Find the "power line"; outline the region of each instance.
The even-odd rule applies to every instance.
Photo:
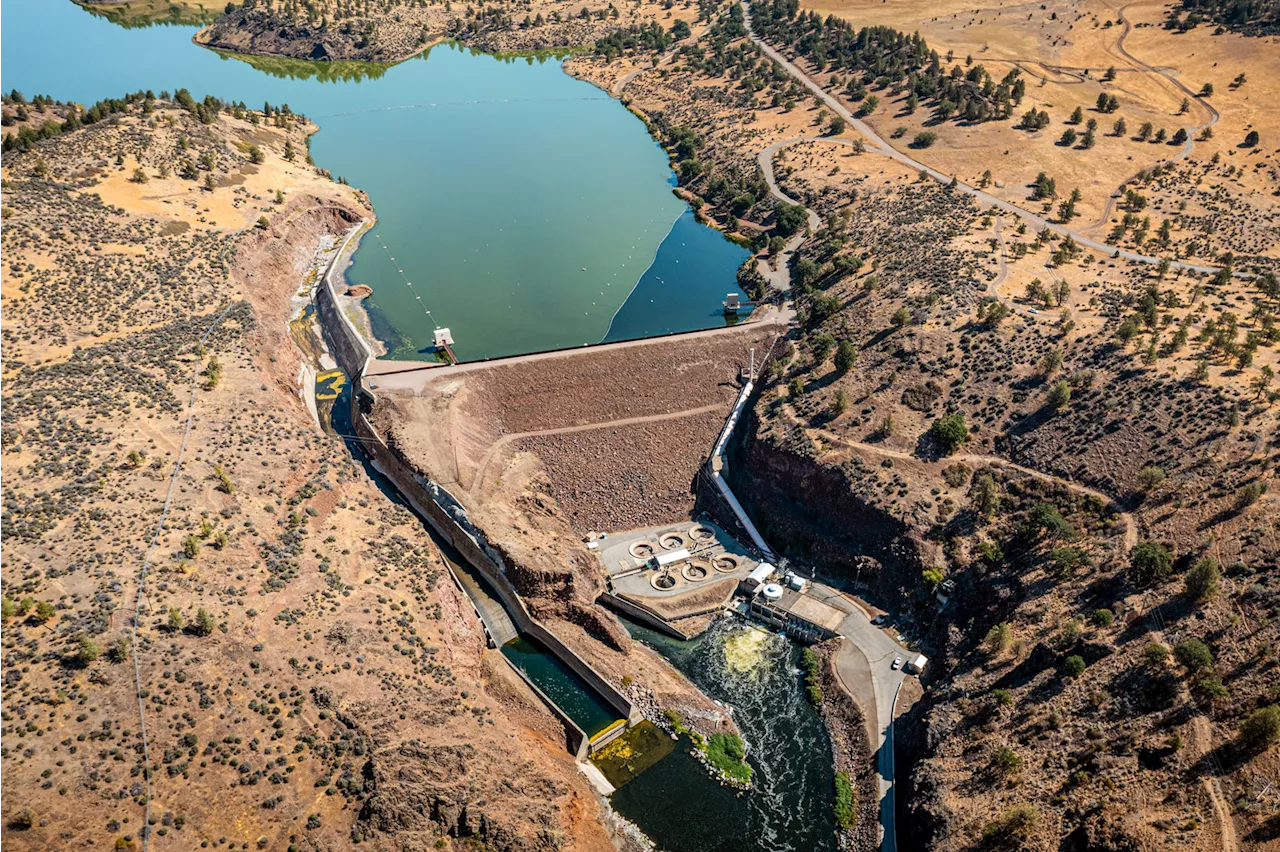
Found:
[[[483,100],[477,99],[473,100],[406,104],[347,111],[313,117],[320,118],[346,117],[378,112],[390,112],[394,111],[497,104],[518,103],[543,103],[589,101],[607,101],[612,99],[606,96],[588,96],[583,97],[549,98],[508,98]]]
[[[149,743],[146,730],[145,705],[141,683],[139,647],[137,636],[142,600],[146,592],[146,581],[149,567],[169,514],[192,428],[201,361],[196,359],[193,369],[192,389],[188,405],[185,429],[174,471],[171,477],[163,510],[141,568],[131,632],[133,662],[135,671],[135,687],[140,719],[140,732],[143,746],[144,808],[144,819],[139,832],[144,852],[147,848],[150,834],[151,791],[151,768],[149,756]],[[237,303],[232,302],[213,320],[199,340],[202,348],[212,333]]]

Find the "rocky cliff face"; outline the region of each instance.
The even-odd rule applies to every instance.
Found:
[[[818,460],[809,438],[797,430],[784,430],[752,416],[745,424],[744,435],[725,474],[738,497],[758,521],[765,540],[804,567],[816,566],[838,571],[867,584],[888,601],[901,600],[927,563],[928,546],[916,530],[883,510],[860,494],[847,469]]]
[[[524,804],[562,799],[570,792],[561,784],[519,766],[507,766],[496,772],[477,772],[475,766],[485,758],[470,744],[435,746],[408,743],[373,756],[366,769],[374,793],[365,801],[352,832],[353,838],[395,837],[399,849],[408,850],[438,848],[436,842],[442,832],[452,838],[468,839],[484,848],[507,852],[545,852],[567,848],[565,831],[545,809]],[[509,794],[519,785],[521,794],[518,798]]]
[[[386,13],[331,22],[327,17],[317,20],[256,8],[234,8],[195,36],[197,42],[212,48],[257,56],[280,56],[319,61],[393,62],[404,59],[425,47],[435,33],[441,32],[445,24],[443,8],[400,6]]]

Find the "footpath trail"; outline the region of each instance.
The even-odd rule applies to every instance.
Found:
[[[1012,462],[999,456],[967,453],[958,453],[945,457],[949,461],[988,466],[993,465],[1022,473],[1082,495],[1098,499],[1116,508],[1116,515],[1125,526],[1123,541],[1126,554],[1138,543],[1139,527],[1132,513],[1120,510],[1115,500],[1103,492],[1060,477]],[[784,405],[782,409],[792,423],[820,436],[827,442],[874,455],[906,461],[921,462],[920,458],[907,451],[895,450],[848,439],[828,430],[808,427],[789,405]]]
[[[1082,232],[1020,207],[932,168],[893,147],[865,122],[858,118],[841,102],[825,90],[804,71],[761,38],[753,27],[749,0],[744,1],[744,22],[750,39],[789,74],[808,89],[826,106],[864,136],[870,142],[866,150],[889,158],[929,176],[936,181],[954,186],[955,191],[968,195],[978,201],[1013,215],[1027,222],[1038,230],[1047,230],[1072,239],[1081,245],[1117,258],[1149,264],[1158,264],[1167,259],[1142,254],[1110,245],[1087,236]],[[776,182],[773,176],[772,155],[788,145],[803,141],[849,142],[818,136],[787,140],[764,149],[771,152],[767,164],[761,160],[762,170],[776,198],[787,199],[776,188]],[[1217,272],[1219,268],[1171,260],[1170,268],[1209,274]],[[1235,277],[1253,277],[1248,273],[1235,272]]]
[[[988,294],[1012,308],[1011,300],[1001,297],[999,289],[1008,277],[1007,248],[1002,231],[1001,216],[995,216],[993,226],[993,237],[997,241],[999,249],[998,255],[999,271],[997,277],[993,279],[988,288]]]
[[[1214,812],[1220,828],[1221,845],[1223,852],[1237,852],[1239,847],[1230,808],[1223,795],[1217,778],[1209,775],[1202,779],[1202,784],[1211,801]],[[1198,756],[1203,756],[1212,750],[1212,731],[1208,718],[1203,715],[1198,715],[1193,718],[1193,747]]]

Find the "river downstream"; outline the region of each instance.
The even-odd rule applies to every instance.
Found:
[[[705,768],[680,747],[612,794],[614,809],[638,825],[665,852],[741,852],[754,849],[776,852],[812,852],[835,849],[835,823],[831,803],[834,780],[828,735],[820,718],[805,697],[799,672],[799,648],[789,639],[727,617],[693,641],[681,642],[624,619],[634,638],[654,647],[709,696],[730,706],[748,748],[748,760],[753,770],[753,786],[744,792],[709,782]]]

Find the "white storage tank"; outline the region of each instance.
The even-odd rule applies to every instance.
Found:
[[[781,585],[774,583],[766,583],[760,590],[761,595],[769,602],[775,603],[781,599],[784,591]]]

